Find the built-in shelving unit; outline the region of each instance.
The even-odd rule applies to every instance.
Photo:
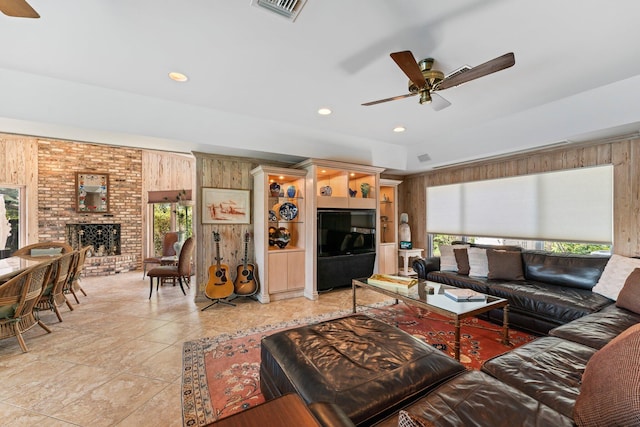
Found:
[[[308,213],[306,199],[306,171],[301,170],[264,166],[259,166],[251,171],[254,178],[254,237],[257,269],[260,281],[259,301],[265,303],[275,300],[295,297],[303,295],[306,281],[305,254],[308,249],[306,228]]]
[[[387,179],[380,179],[379,215],[380,219],[380,225],[379,229],[380,243],[378,254],[378,272],[385,274],[398,274],[398,210],[397,203],[398,185],[403,181]]]

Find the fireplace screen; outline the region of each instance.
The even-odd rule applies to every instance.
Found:
[[[93,256],[102,256],[121,255],[120,234],[120,224],[66,224],[67,241],[75,250],[88,245],[92,245],[94,249],[92,253]]]

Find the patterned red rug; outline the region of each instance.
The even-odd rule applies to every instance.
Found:
[[[183,419],[185,427],[203,425],[264,402],[259,385],[260,347],[261,338],[280,330],[350,314],[346,311],[316,317],[296,320],[266,327],[246,330],[233,335],[224,335],[185,342],[183,350],[183,370],[182,383]],[[423,340],[453,357],[454,327],[452,321],[436,314],[402,304],[366,310],[367,315],[393,325]],[[461,331],[461,362],[469,369],[479,369],[483,361],[537,338],[517,330],[509,330],[510,346],[506,346],[501,343],[502,330],[499,326],[474,318],[463,320]]]

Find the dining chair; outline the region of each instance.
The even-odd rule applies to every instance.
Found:
[[[162,256],[144,258],[143,263],[143,279],[146,275],[147,265],[150,264],[162,264],[161,258],[164,257],[175,256],[176,252],[174,246],[174,244],[178,241],[179,237],[178,232],[167,232],[163,237]]]
[[[75,252],[77,253],[71,264],[70,271],[67,282],[63,290],[64,294],[72,294],[77,304],[81,303],[80,302],[76,293],[81,291],[84,296],[88,296],[87,295],[80,283],[81,274],[83,270],[88,251],[93,249],[93,245],[88,245]]]
[[[156,277],[156,291],[158,291],[161,281],[168,278],[177,279],[184,296],[186,293],[183,285],[188,283],[186,279],[191,275],[191,258],[195,243],[193,237],[189,237],[184,243],[179,255],[177,265],[161,265],[150,270],[147,274],[150,280],[150,293],[149,298],[151,298],[153,287],[153,278]]]
[[[0,285],[0,340],[15,336],[18,341],[23,352],[29,351],[21,334],[38,325],[48,333],[52,333],[50,329],[41,321],[34,316],[34,307],[43,290],[44,285],[48,282],[51,275],[54,259],[45,261],[22,272]]]
[[[70,310],[73,311],[73,307],[64,294],[64,287],[68,280],[71,264],[77,250],[60,256],[53,261],[53,271],[50,279],[37,302],[35,308],[36,311],[51,310],[55,313],[59,321],[63,321],[61,314],[58,307],[66,303]]]

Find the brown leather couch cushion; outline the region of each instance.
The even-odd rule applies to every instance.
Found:
[[[611,304],[600,311],[583,317],[561,326],[555,328],[550,331],[549,335],[554,336],[586,345],[595,349],[599,349],[603,347],[622,332],[631,326],[640,322],[640,315]]]
[[[442,385],[424,397],[404,409],[411,414],[417,415],[439,427],[485,426],[489,427],[536,426],[552,426],[557,427],[574,426],[573,420],[563,415],[514,388],[507,385],[480,371],[467,371]],[[381,422],[377,427],[398,427],[398,414]]]
[[[580,391],[580,383],[582,374],[587,363],[596,350],[586,346],[554,337],[542,337],[484,363],[482,370],[505,383],[532,397],[568,417],[572,417],[575,401]]]

